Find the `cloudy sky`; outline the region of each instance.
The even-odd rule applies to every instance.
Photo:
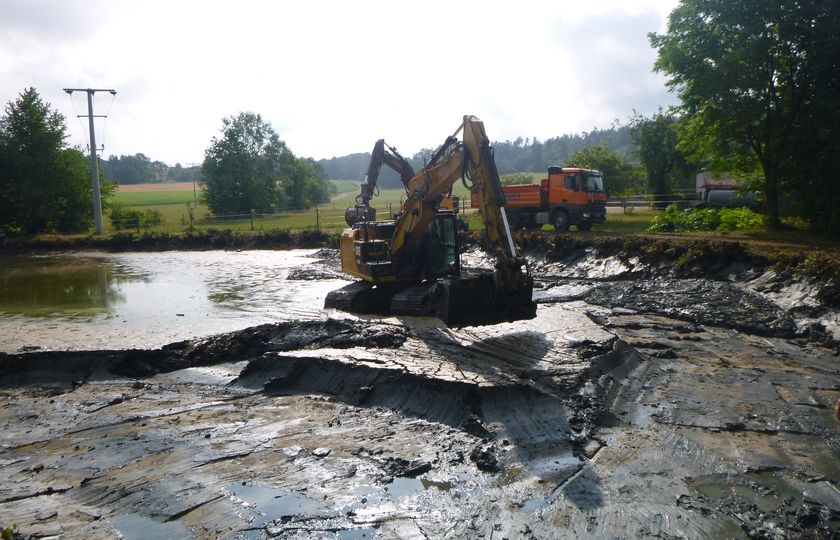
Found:
[[[104,144],[104,156],[141,153],[170,164],[200,162],[210,141],[220,131],[222,118],[244,111],[258,112],[271,124],[296,155],[318,159],[369,151],[380,137],[408,156],[425,147],[435,147],[457,128],[464,113],[480,117],[493,141],[532,137],[542,139],[626,122],[634,109],[646,115],[675,102],[665,89],[663,77],[650,71],[655,57],[645,34],[662,30],[677,0],[640,0],[378,1],[302,0],[285,2],[154,0],[0,0],[0,101],[7,103],[30,85],[66,117],[71,144],[88,145],[87,120],[76,117],[87,112],[85,94],[66,95],[61,88],[114,88],[118,95],[96,94],[93,112],[109,116],[96,122],[97,147]]]

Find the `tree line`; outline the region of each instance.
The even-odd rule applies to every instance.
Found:
[[[629,125],[620,126],[616,123],[608,129],[595,128],[591,131],[578,134],[565,134],[541,141],[536,138],[519,139],[493,142],[495,163],[500,174],[510,174],[524,172],[546,172],[549,166],[566,164],[577,153],[593,147],[607,148],[611,159],[616,158],[611,153],[616,153],[624,158],[628,163],[634,158],[635,144],[632,139]],[[355,153],[346,156],[317,160],[331,179],[361,181],[366,173],[370,159],[370,153]],[[378,184],[385,188],[397,188],[402,186],[399,175],[385,166],[380,174]],[[434,152],[434,148],[424,148],[412,155],[408,160],[416,172],[422,168],[426,159]]]
[[[201,165],[182,166],[179,162],[174,167],[160,161],[153,161],[141,152],[133,155],[110,156],[107,160],[101,160],[100,165],[102,176],[107,179],[121,185],[148,183],[177,182],[199,181],[201,177]]]

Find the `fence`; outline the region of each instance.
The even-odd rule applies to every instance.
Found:
[[[281,228],[293,230],[309,229],[313,228],[321,230],[340,230],[346,227],[345,216],[345,208],[332,203],[307,208],[293,207],[284,208],[272,213],[263,213],[257,212],[215,215],[207,213],[198,217],[191,206],[185,213],[182,206],[177,206],[181,213],[171,212],[166,215],[161,215],[159,221],[139,219],[135,216],[123,219],[110,219],[111,230],[120,230],[175,231],[190,227],[195,228],[228,228],[236,230],[253,230],[275,228]],[[385,202],[374,206],[380,219],[385,219],[399,209],[399,203]]]
[[[616,197],[608,199],[607,206],[614,207],[622,207],[625,213],[630,213],[637,207],[652,209],[663,209],[672,204],[676,204],[682,208],[687,208],[697,203],[700,199],[700,195],[696,190],[690,189],[679,189],[670,194],[657,195],[649,194],[636,194],[623,197]]]

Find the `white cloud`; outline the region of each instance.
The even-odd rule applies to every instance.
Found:
[[[663,29],[665,17],[676,2],[599,0],[587,2],[449,2],[321,1],[285,3],[241,2],[103,2],[98,4],[69,0],[61,3],[6,1],[0,28],[0,100],[10,101],[25,87],[34,86],[67,117],[73,143],[86,144],[86,132],[73,117],[77,114],[61,87],[112,87],[118,91],[106,123],[98,122],[97,142],[104,140],[106,155],[140,153],[171,163],[198,162],[224,117],[247,109],[264,115],[296,154],[318,158],[370,150],[375,140],[383,137],[406,154],[437,145],[456,128],[463,113],[482,117],[491,138],[548,137],[608,125],[615,118],[626,119],[633,111],[650,112],[670,102],[660,78],[649,71],[655,55],[647,45],[646,32]],[[111,104],[109,95],[97,95],[95,113],[104,113]],[[82,115],[86,107],[82,96],[74,96],[75,106]]]

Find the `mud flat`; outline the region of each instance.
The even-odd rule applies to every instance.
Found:
[[[840,528],[840,427],[831,408],[840,395],[835,308],[819,303],[821,284],[781,276],[768,269],[730,266],[705,277],[683,277],[626,256],[603,256],[585,250],[557,255],[532,253],[540,303],[536,320],[450,330],[424,318],[364,319],[326,311],[320,320],[285,321],[151,350],[113,351],[40,351],[0,356],[0,525],[16,523],[22,536],[81,538],[320,538],[560,538],[564,537],[831,538]],[[317,261],[299,273],[301,280],[321,275]],[[480,253],[471,253],[464,260],[472,268],[486,264]]]

